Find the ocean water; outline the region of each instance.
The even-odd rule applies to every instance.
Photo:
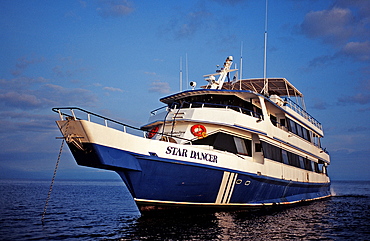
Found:
[[[118,181],[66,181],[57,179],[53,189],[43,224],[41,219],[50,181],[22,180],[0,180],[0,240],[318,240],[370,240],[370,181],[333,181],[332,186],[334,197],[327,199],[279,209],[247,211],[221,211],[197,209],[162,210],[145,211],[141,216],[130,196],[125,190],[123,183]]]

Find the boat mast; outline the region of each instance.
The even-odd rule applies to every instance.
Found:
[[[242,61],[242,56],[243,42],[241,42],[241,50],[240,57],[241,55],[240,60],[240,71],[239,82],[240,88],[238,89],[242,90],[242,70],[243,66]]]
[[[182,66],[182,57],[180,57],[180,71],[179,76],[180,74],[179,78],[180,84],[180,92],[182,92],[182,88],[183,84],[182,83],[183,79]]]
[[[185,58],[186,56],[186,61],[185,59],[186,63],[184,64],[186,64],[185,69],[186,67],[186,86],[189,86],[188,69],[188,57],[187,52]]]
[[[226,78],[227,77],[229,72],[235,71],[237,69],[230,69],[230,68],[232,64],[233,58],[234,57],[231,56],[227,57],[223,66],[223,68],[222,68],[215,73],[213,74],[205,75],[203,76],[207,79],[204,79],[209,82],[208,88],[211,89],[222,89],[222,87]],[[219,75],[218,79],[215,78],[216,75]]]
[[[263,94],[266,96],[268,96],[268,79],[266,78],[267,66],[267,38],[268,16],[267,18],[268,12],[268,0],[266,0],[266,2],[265,7],[266,5],[265,12],[265,23],[264,40],[264,63],[263,70],[264,86],[262,90]]]

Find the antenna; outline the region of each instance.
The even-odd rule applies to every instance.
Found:
[[[186,69],[186,86],[190,86],[189,85],[188,78],[189,80],[188,75],[188,57],[186,52],[186,67],[185,65]]]
[[[267,36],[268,18],[268,0],[266,0],[265,18],[265,24],[264,41],[264,65],[263,70],[264,86],[263,90],[262,90],[265,95],[268,95],[268,81],[266,77],[267,67]]]
[[[239,82],[240,86],[240,90],[242,89],[241,85],[242,75],[242,70],[243,66],[242,61],[242,56],[243,44],[243,40],[241,43],[241,50],[240,57],[241,55],[240,60],[240,73],[239,80],[240,84]]]
[[[180,92],[182,92],[182,86],[183,84],[182,83],[183,79],[182,81],[183,76],[182,69],[182,57],[180,57],[180,71],[179,76],[180,74],[179,78],[180,84]]]

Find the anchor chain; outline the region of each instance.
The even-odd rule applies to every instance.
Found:
[[[46,213],[47,207],[49,202],[53,187],[56,175],[60,160],[63,148],[65,141],[65,137],[62,141],[60,148],[53,175],[49,189],[48,194],[46,199],[45,204],[43,211],[42,217],[41,219],[43,225],[44,223],[44,218]],[[66,130],[65,128],[65,133],[66,135],[69,125],[69,119],[67,119]],[[64,134],[63,136],[65,136]]]

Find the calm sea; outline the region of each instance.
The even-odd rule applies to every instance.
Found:
[[[192,210],[149,211],[140,215],[130,196],[125,190],[123,184],[118,181],[67,181],[56,180],[46,213],[43,226],[41,219],[50,181],[20,180],[0,180],[0,240],[7,240],[317,240],[370,240],[370,181],[333,181],[332,186],[334,196],[328,199],[282,209],[251,211],[214,211],[197,209]]]

